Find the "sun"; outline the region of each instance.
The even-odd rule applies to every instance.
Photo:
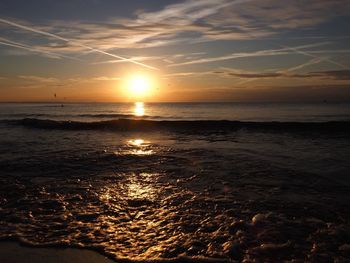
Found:
[[[145,75],[135,75],[130,77],[127,84],[128,92],[130,96],[140,98],[150,95],[151,81],[149,77]]]
[[[125,101],[134,102],[142,102],[149,101],[153,100],[156,96],[156,94],[159,89],[159,85],[156,75],[146,72],[134,72],[125,75],[122,79],[122,81],[119,85],[119,88],[123,97],[124,97]]]

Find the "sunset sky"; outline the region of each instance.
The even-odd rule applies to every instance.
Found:
[[[35,0],[31,1],[17,0],[0,0],[0,101],[95,101],[118,102],[138,100],[147,101],[303,101],[350,101],[350,0],[326,0],[290,1],[268,0],[185,0],[180,1],[158,0],[130,0],[126,1],[106,0]],[[139,83],[147,87],[147,91],[138,90]]]

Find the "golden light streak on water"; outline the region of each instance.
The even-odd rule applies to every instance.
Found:
[[[141,117],[145,115],[145,110],[144,103],[142,102],[137,102],[133,105],[135,106],[134,109],[134,115],[138,117]]]

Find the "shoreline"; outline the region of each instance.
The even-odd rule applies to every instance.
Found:
[[[5,263],[72,263],[70,262],[79,263],[130,263],[134,262],[157,263],[212,263],[217,262],[219,263],[236,262],[231,260],[216,258],[209,258],[195,257],[191,258],[185,257],[180,258],[158,259],[123,259],[115,260],[92,249],[87,248],[83,248],[56,246],[37,246],[24,243],[18,240],[2,240],[0,243],[0,262]]]
[[[7,263],[20,263],[24,262],[33,263],[66,263],[70,262],[81,263],[114,263],[115,261],[111,260],[97,252],[91,250],[85,249],[72,248],[54,247],[39,247],[29,246],[25,245],[20,242],[12,241],[0,241],[0,262]]]

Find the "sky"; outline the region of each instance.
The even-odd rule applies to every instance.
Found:
[[[202,101],[275,102],[279,101],[294,102],[343,101],[350,102],[350,2],[346,0],[292,0],[288,1],[272,0],[184,0],[177,1],[161,0],[130,0],[126,1],[108,0],[0,0],[0,101],[54,101],[89,102],[121,102],[137,100],[159,102]],[[129,86],[136,77],[147,82],[147,91],[139,92]]]

